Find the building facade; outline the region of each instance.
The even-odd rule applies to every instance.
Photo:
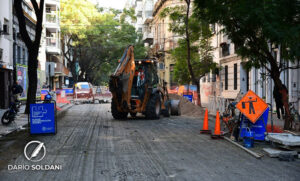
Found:
[[[178,0],[157,0],[154,6],[153,13],[153,19],[151,23],[151,28],[153,32],[153,44],[152,48],[154,57],[156,57],[159,61],[158,67],[160,71],[158,71],[160,79],[164,80],[167,84],[167,87],[170,88],[177,85],[177,84],[173,77],[173,70],[175,62],[170,55],[169,51],[175,48],[180,37],[169,30],[169,23],[171,23],[168,17],[161,18],[160,14],[166,7],[185,6],[185,2]]]
[[[152,25],[153,17],[152,17],[154,6],[155,0],[143,0],[142,3],[143,9],[142,14],[143,22],[143,26],[142,30],[143,34],[143,39],[145,47],[149,47],[153,45],[153,41],[154,29],[153,30]]]
[[[44,69],[46,73],[46,82],[50,87],[50,88],[55,90],[63,87],[68,81],[69,71],[66,67],[66,64],[64,60],[63,56],[61,52],[61,43],[60,20],[60,0],[45,0],[44,26],[43,32],[45,36],[45,38],[42,46],[45,50],[45,55],[40,55],[46,57],[46,61]],[[44,52],[42,49],[41,52]]]
[[[273,97],[274,83],[270,77],[266,77],[262,76],[267,72],[264,68],[251,68],[250,70],[246,70],[242,64],[248,60],[244,60],[236,54],[234,45],[228,37],[220,31],[222,27],[218,25],[211,25],[211,29],[214,34],[211,40],[211,44],[215,48],[213,54],[213,60],[219,65],[219,69],[213,70],[200,80],[201,92],[201,99],[202,105],[210,108],[213,112],[218,109],[222,112],[226,106],[226,102],[234,100],[238,97],[238,94],[244,95],[249,90],[253,91],[267,103],[272,104],[273,109],[275,110],[276,105]],[[300,83],[299,79],[300,73],[300,69],[290,69],[282,72],[280,77],[284,85],[288,88],[289,94],[289,102],[293,102],[295,107],[300,111]],[[279,63],[281,61],[280,52],[280,46],[274,47],[270,45],[270,49],[272,49],[273,55]],[[291,62],[284,66],[293,66]]]
[[[12,85],[13,81],[13,52],[12,19],[12,1],[0,1],[0,109],[8,108],[9,104],[11,95],[10,89]]]
[[[246,70],[243,65],[246,60],[244,60],[236,54],[234,45],[228,37],[220,31],[223,27],[216,24],[210,26],[213,33],[211,40],[211,44],[214,48],[213,55],[213,61],[218,64],[218,68],[212,70],[208,73],[200,80],[201,100],[202,105],[208,107],[221,110],[225,107],[224,103],[236,99],[239,95],[243,95],[250,89],[255,92],[268,103],[272,103],[275,108],[273,93],[274,82],[268,77],[265,78],[261,75],[267,71],[263,68]],[[167,7],[181,6],[185,6],[185,2],[180,0],[128,0],[126,4],[126,8],[134,7],[137,18],[137,21],[133,23],[138,31],[143,32],[143,39],[146,47],[149,47],[148,56],[157,58],[159,62],[158,67],[158,72],[160,79],[166,81],[169,88],[176,86],[176,80],[173,80],[172,72],[175,63],[168,52],[177,46],[177,42],[180,37],[169,31],[169,25],[170,21],[168,17],[164,18],[160,17],[160,12]],[[295,105],[299,111],[300,84],[299,79],[300,73],[300,69],[295,70],[287,70],[281,73],[281,81],[287,86],[289,93],[289,102],[295,102]],[[280,55],[280,47],[270,47],[278,62],[281,60]],[[289,62],[287,66],[293,66]]]

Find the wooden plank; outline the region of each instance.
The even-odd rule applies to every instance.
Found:
[[[226,140],[233,144],[242,149],[251,155],[258,159],[259,159],[265,155],[261,154],[260,154],[250,150],[235,142],[230,139],[231,138],[224,137]]]

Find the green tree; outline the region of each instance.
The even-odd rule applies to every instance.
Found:
[[[109,76],[112,72],[124,50],[129,44],[135,45],[135,56],[145,58],[145,49],[142,40],[141,35],[136,32],[134,27],[127,22],[127,20],[136,18],[132,15],[132,10],[128,10],[121,12],[118,10],[111,9],[103,11],[103,8],[98,8],[86,0],[80,0],[73,4],[71,3],[75,0],[63,0],[62,13],[61,13],[63,21],[61,23],[63,35],[71,41],[66,41],[68,48],[64,53],[65,58],[70,61],[70,68],[74,76],[75,74],[75,60],[80,64],[80,73],[78,77],[78,81],[89,81],[96,85],[104,84],[109,81]],[[77,9],[75,8],[79,6],[82,8]],[[77,15],[76,19],[72,18]],[[91,11],[88,13],[84,12],[86,11]]]
[[[99,10],[95,6],[95,5],[91,3],[87,0],[61,0],[61,16],[62,48],[62,52],[65,58],[68,62],[69,68],[76,82],[78,82],[76,74],[77,74],[76,69],[76,63],[80,59],[76,57],[80,55],[78,45],[79,47],[79,43],[87,39],[87,35],[89,31],[92,31],[90,27],[93,27],[93,20],[98,19],[100,16]]]
[[[275,85],[275,89],[278,89],[282,96],[282,101],[284,105],[286,114],[284,129],[290,129],[292,120],[289,109],[288,98],[288,91],[285,89],[280,77],[281,72],[290,68],[295,69],[299,68],[300,52],[300,4],[298,0],[234,0],[236,1],[218,0],[213,1],[209,0],[195,0],[199,20],[205,20],[211,23],[218,23],[224,27],[222,31],[230,38],[235,45],[237,54],[247,60],[246,65],[248,67],[263,67],[267,70],[268,74],[273,80]],[[280,50],[281,60],[278,62],[273,55],[272,46],[279,46]],[[288,61],[294,63],[295,66],[288,67],[286,66]]]
[[[199,100],[198,105],[201,106],[200,95],[200,78],[204,76],[213,68],[216,66],[213,62],[212,54],[213,48],[210,44],[210,39],[212,35],[210,30],[208,24],[203,21],[199,21],[191,12],[191,0],[185,0],[185,5],[172,7],[168,7],[163,10],[160,15],[162,18],[169,17],[171,21],[169,25],[169,29],[174,33],[182,37],[184,37],[178,41],[178,47],[174,49],[171,53],[172,57],[176,60],[174,74],[175,78],[182,84],[190,84],[191,82],[197,86],[198,100]]]
[[[27,99],[25,111],[26,114],[29,114],[30,104],[31,104],[35,103],[36,99],[37,83],[37,78],[38,60],[37,58],[38,56],[40,44],[42,29],[43,16],[44,8],[44,0],[37,1],[35,0],[31,0],[37,20],[37,21],[35,29],[35,35],[34,40],[31,39],[27,30],[26,25],[24,12],[22,2],[23,4],[23,0],[15,0],[14,2],[14,6],[18,20],[20,33],[23,40],[29,52],[28,57],[28,73],[29,83],[27,95]]]

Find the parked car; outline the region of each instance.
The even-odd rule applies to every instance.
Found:
[[[104,86],[94,86],[93,91],[94,89],[94,99],[98,101],[98,103],[106,103],[110,102],[112,98],[112,94],[109,92],[108,87]]]
[[[75,84],[73,90],[74,88],[73,98],[75,103],[82,102],[93,102],[94,104],[95,98],[94,100],[93,88],[92,84],[88,82],[79,82]]]

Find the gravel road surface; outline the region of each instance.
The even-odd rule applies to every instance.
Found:
[[[212,180],[216,181],[227,180],[257,180],[300,180],[300,163],[299,159],[293,162],[283,162],[265,156],[259,160],[224,140],[211,140],[208,135],[200,135],[199,131],[202,126],[202,118],[178,117],[162,118],[158,120],[145,120],[142,116],[124,121],[113,120],[110,111],[110,104],[85,104],[81,105],[73,105],[58,122],[58,131],[57,135],[37,136],[29,136],[27,132],[22,132],[0,140],[0,180],[6,181],[29,180],[65,180],[69,181],[98,180],[138,180],[142,181],[149,180]],[[44,143],[47,151],[44,160],[35,163],[25,159],[23,152],[24,146],[31,140],[38,140]],[[61,165],[63,169],[56,171],[43,171],[15,169],[8,171],[8,165],[38,165]]]

